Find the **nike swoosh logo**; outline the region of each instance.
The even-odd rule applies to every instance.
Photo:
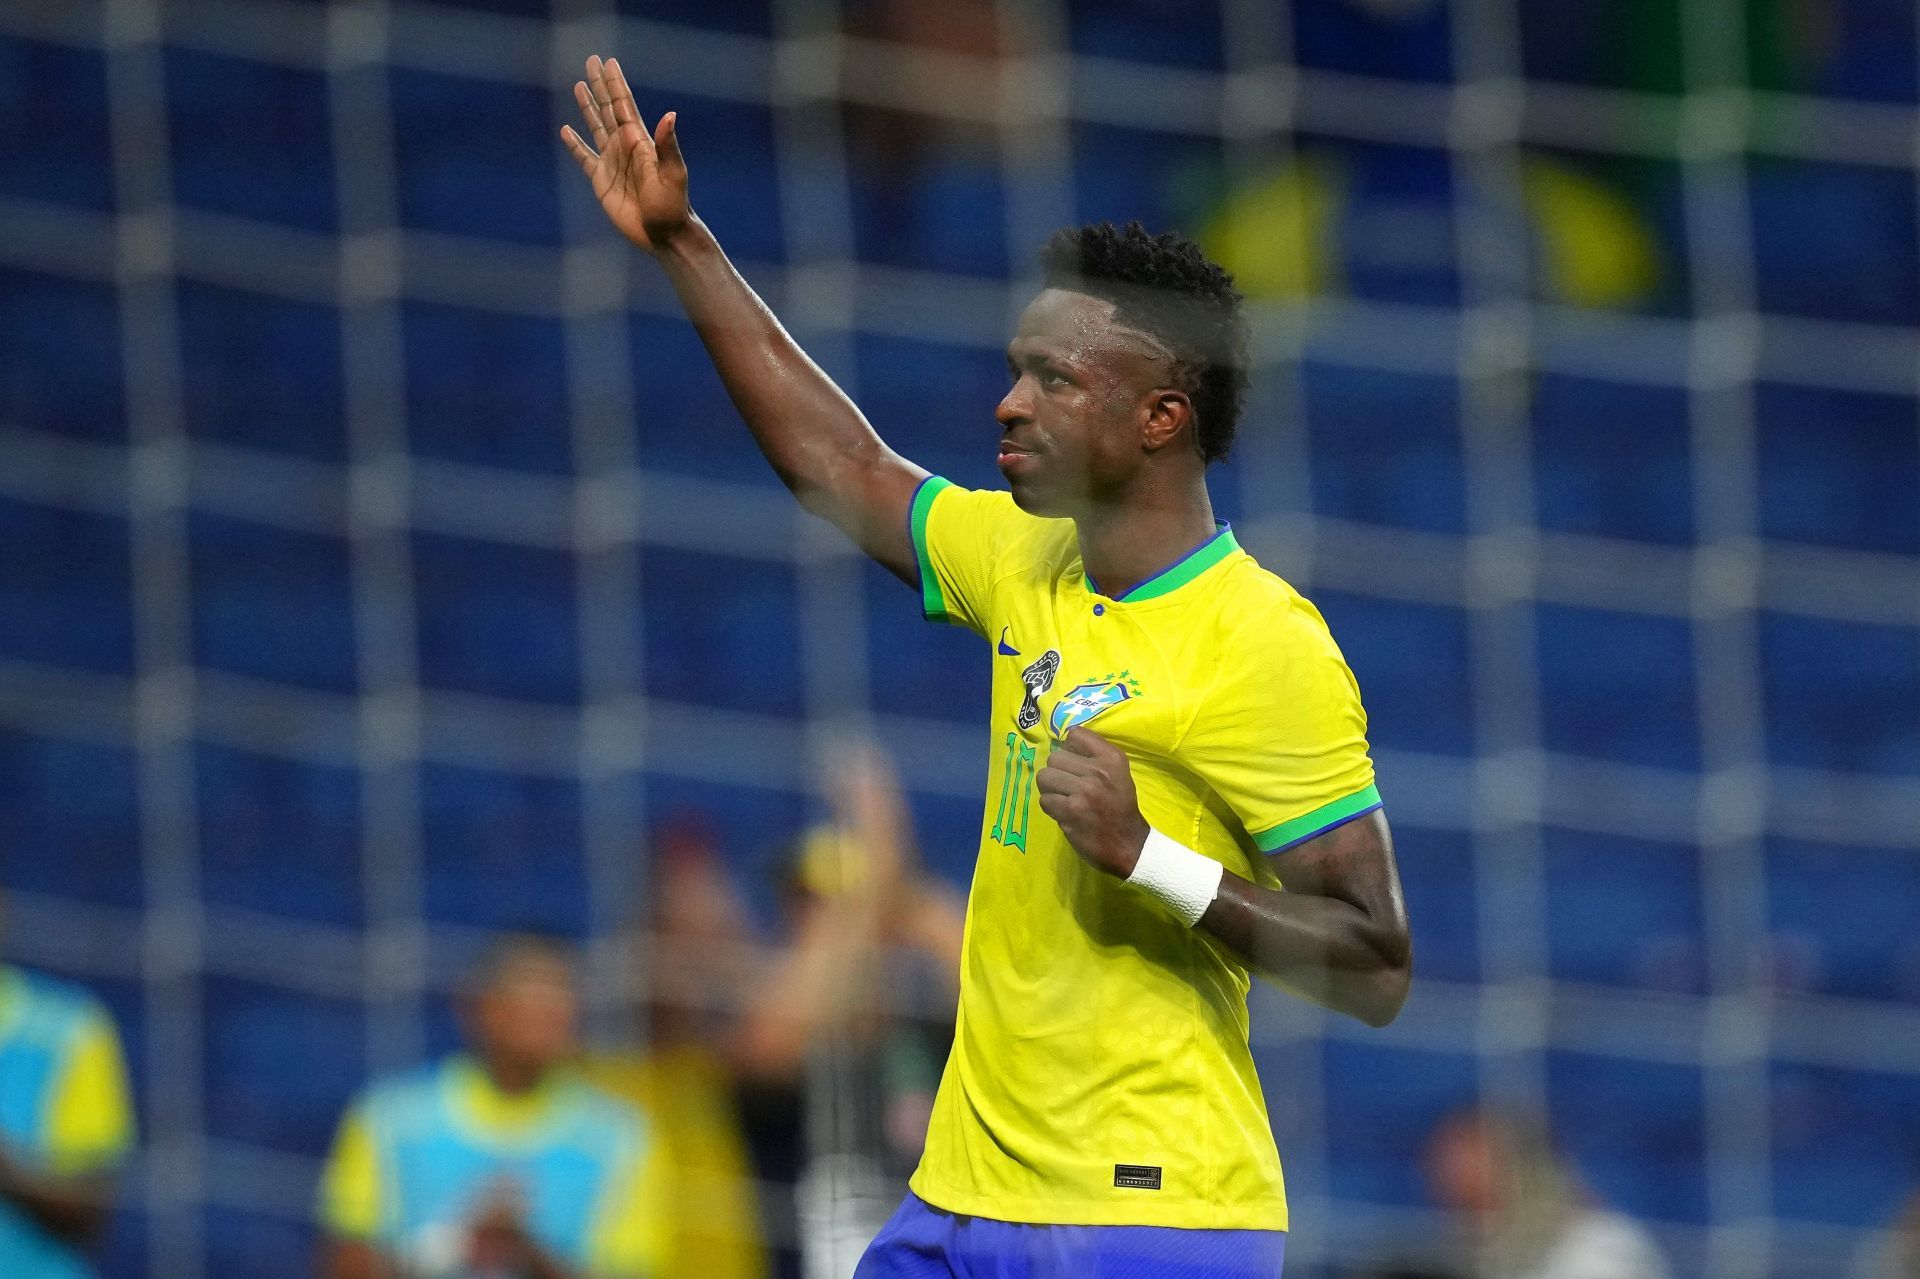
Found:
[[[1009,628],[1003,626],[1003,632],[998,643],[998,650],[999,655],[1019,656],[1021,652],[1007,644],[1007,635]]]

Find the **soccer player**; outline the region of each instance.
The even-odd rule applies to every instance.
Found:
[[[912,1192],[861,1260],[862,1279],[973,1274],[1271,1276],[1279,1273],[1287,1216],[1281,1169],[1248,1047],[1247,976],[1253,970],[1375,1026],[1392,1020],[1407,995],[1411,947],[1387,826],[1379,808],[1357,689],[1318,612],[1285,583],[1256,564],[1213,517],[1204,472],[1229,447],[1245,386],[1245,320],[1230,278],[1179,238],[1102,226],[1059,232],[1044,252],[1048,283],[1026,309],[1007,351],[1011,387],[997,408],[998,463],[1012,493],[964,491],[893,453],[738,276],[692,207],[673,113],[647,128],[617,63],[594,58],[574,90],[591,139],[561,131],[610,221],[662,265],[756,442],[797,498],[920,592],[927,617],[966,625],[994,645],[989,780],[971,896],[955,1039]]]

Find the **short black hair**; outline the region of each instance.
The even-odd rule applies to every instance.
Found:
[[[1047,284],[1113,302],[1116,318],[1164,343],[1173,355],[1178,388],[1187,394],[1194,408],[1196,444],[1205,462],[1221,459],[1229,453],[1248,385],[1248,328],[1241,295],[1228,272],[1207,258],[1198,244],[1176,233],[1152,234],[1137,220],[1118,229],[1110,221],[1059,230],[1050,238],[1039,256]]]
[[[524,965],[549,965],[566,970],[570,978],[576,977],[573,948],[559,938],[532,932],[507,934],[491,939],[468,970],[464,986],[469,997],[487,992]]]

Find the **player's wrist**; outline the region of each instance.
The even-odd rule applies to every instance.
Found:
[[[689,210],[685,220],[671,229],[657,234],[653,228],[647,229],[649,243],[640,246],[666,265],[693,266],[702,258],[719,251],[718,240],[697,214]]]
[[[1196,924],[1217,897],[1224,873],[1221,863],[1189,848],[1150,826],[1133,869],[1126,879],[1161,901],[1190,927]]]

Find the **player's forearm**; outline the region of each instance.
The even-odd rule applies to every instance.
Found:
[[[322,1279],[396,1279],[399,1270],[373,1245],[363,1240],[333,1237],[323,1241],[319,1273]]]
[[[110,1184],[106,1179],[58,1177],[33,1171],[11,1155],[0,1152],[0,1197],[10,1202],[49,1234],[74,1247],[91,1247],[104,1228],[111,1205]]]
[[[659,258],[735,406],[781,480],[811,509],[835,519],[839,499],[858,485],[857,473],[892,456],[854,403],[800,347],[735,269],[707,227],[696,220]]]
[[[1227,945],[1254,971],[1332,1009],[1379,1027],[1392,1021],[1404,1003],[1410,983],[1410,951],[1404,931],[1346,901],[1330,897],[1276,891],[1229,873],[1222,876],[1219,894],[1196,925]]]
[[[732,1053],[737,1070],[749,1078],[769,1080],[785,1079],[800,1071],[816,1039],[828,1029],[849,1024],[859,1015],[872,1011],[877,1000],[875,977],[880,956],[876,937],[849,914],[845,902],[833,901],[817,904],[799,928],[797,938],[764,979],[735,1036]]]

